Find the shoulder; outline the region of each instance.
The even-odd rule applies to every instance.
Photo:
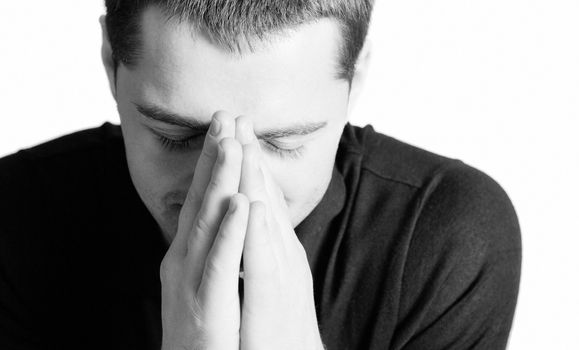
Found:
[[[517,215],[513,205],[505,190],[492,178],[484,172],[460,162],[439,170],[422,190],[419,208],[420,215],[416,221],[415,235],[420,235],[428,241],[448,241],[454,244],[467,245],[472,249],[476,248],[478,252],[486,252],[490,253],[519,247],[520,231]],[[418,243],[422,237],[413,237]]]
[[[78,224],[94,215],[104,186],[103,177],[108,170],[105,162],[107,158],[119,153],[122,148],[112,146],[120,136],[117,126],[107,123],[99,127],[80,131],[54,139],[0,158],[0,209],[3,219],[0,225],[0,241],[9,242],[14,246],[24,246],[37,242],[43,242],[49,237],[54,240],[64,235],[64,230],[75,225],[73,217]],[[47,231],[49,235],[40,234]]]
[[[107,154],[122,143],[119,126],[104,122],[102,126],[71,133],[29,148],[23,149],[0,159],[0,192],[3,196],[0,203],[7,203],[6,195],[18,195],[26,199],[26,193],[21,189],[37,190],[41,188],[58,192],[86,180],[88,174],[96,175],[103,166],[103,162]]]
[[[106,173],[111,171],[110,166],[113,157],[121,159],[123,149],[119,126],[104,122],[102,126],[69,134],[0,158],[0,208],[5,218],[0,227],[7,231],[19,231],[32,229],[34,225],[39,224],[39,220],[23,220],[24,216],[32,214],[46,216],[49,220],[45,224],[67,221],[66,214],[82,211],[79,206],[90,204],[86,199],[91,198],[96,199],[103,186]],[[118,161],[120,167],[123,163]]]
[[[517,298],[521,268],[521,234],[516,212],[510,199],[505,191],[495,180],[485,173],[462,162],[458,162],[438,170],[421,190],[411,224],[411,234],[406,248],[400,299],[399,318],[403,325],[399,333],[411,349],[420,349],[428,344],[432,349],[449,348],[451,344],[463,344],[464,348],[469,348],[477,344],[486,348],[504,348],[509,334]],[[476,320],[471,319],[473,314],[477,315]]]
[[[45,226],[62,224],[67,220],[65,214],[81,211],[80,205],[87,205],[82,199],[95,198],[101,189],[104,174],[107,170],[105,164],[106,158],[110,156],[111,140],[115,140],[116,127],[106,122],[101,127],[75,132],[11,154],[0,159],[0,209],[6,218],[0,225],[4,234],[30,231],[40,224],[41,219],[25,220],[25,216],[32,215],[37,218],[43,216]]]
[[[355,126],[348,123],[345,127],[340,143],[340,150],[344,153],[355,155],[359,158],[359,166],[362,172],[373,175],[388,181],[404,184],[410,187],[419,188],[425,185],[436,170],[451,163],[457,162],[457,160],[434,153],[384,134],[375,131],[370,124],[363,127]]]
[[[58,218],[63,218],[68,209],[79,205],[86,194],[97,191],[104,171],[106,158],[118,153],[123,149],[113,145],[122,143],[119,127],[106,122],[100,127],[80,131],[60,137],[0,158],[0,209],[5,217],[0,227],[8,231],[12,229],[20,231],[40,222],[37,220],[23,220],[24,216],[32,214],[36,216],[43,215],[50,218],[52,222]]]
[[[359,234],[374,241],[402,241],[407,259],[416,258],[416,264],[428,263],[427,258],[451,261],[466,260],[470,263],[480,263],[482,259],[509,251],[520,257],[520,230],[517,215],[509,197],[501,185],[486,173],[459,160],[436,154],[374,131],[370,125],[362,128],[347,124],[340,145],[343,158],[354,159],[356,164],[350,164],[345,172],[355,173],[356,182],[345,180],[352,187],[348,190],[354,194],[353,217],[358,219]]]
[[[101,224],[97,219],[103,216],[103,175],[108,164],[104,160],[120,153],[122,140],[117,126],[106,123],[100,127],[76,132],[0,158],[0,211],[2,215],[0,226],[0,305],[21,324],[33,327],[56,315],[68,315],[77,299],[86,276],[95,276],[96,269],[90,270],[89,257],[101,257],[106,236],[98,230]],[[94,264],[103,264],[113,255],[107,250],[107,259],[94,260]],[[0,319],[0,323],[5,322],[9,327],[12,320]]]
[[[4,170],[3,173],[20,168],[25,164],[36,163],[49,163],[57,161],[61,159],[82,158],[86,158],[87,153],[102,152],[105,145],[110,142],[122,142],[121,132],[119,126],[106,122],[99,127],[87,129],[64,135],[29,148],[22,149],[15,153],[6,156],[0,159],[0,169]]]
[[[434,153],[377,132],[370,125],[363,128],[347,124],[341,142],[342,153],[353,153],[357,159],[358,176],[361,183],[357,185],[357,189],[377,194],[382,193],[381,201],[386,192],[389,196],[404,195],[414,219],[414,230],[425,224],[432,228],[442,225],[449,225],[456,228],[461,224],[487,227],[492,223],[499,223],[507,225],[506,229],[512,232],[518,231],[518,220],[512,203],[504,188],[488,174],[459,160]]]
[[[114,144],[121,142],[119,127],[105,122],[101,127],[76,132],[0,158],[0,210],[2,217],[0,224],[0,265],[11,266],[11,271],[39,271],[50,265],[47,260],[49,255],[58,255],[70,241],[84,236],[73,237],[81,227],[84,230],[95,225],[86,225],[99,215],[106,185],[104,175],[109,172],[107,158],[118,156],[122,149]],[[33,255],[37,259],[29,259]]]
[[[10,154],[0,158],[0,168],[3,174],[11,173],[17,169],[20,169],[27,164],[36,163],[48,163],[56,161],[60,159],[81,158],[86,157],[86,153],[102,152],[104,146],[110,142],[122,142],[120,127],[107,122],[98,127],[87,129],[64,135],[29,148],[22,149],[16,153]]]
[[[521,235],[517,215],[512,203],[504,188],[488,174],[459,160],[438,155],[376,132],[370,127],[362,128],[347,126],[342,141],[342,148],[357,158],[358,179],[355,188],[354,217],[362,218],[355,224],[359,228],[356,238],[369,240],[372,244],[371,255],[385,259],[382,269],[388,270],[395,278],[389,280],[398,292],[397,316],[398,326],[393,342],[411,349],[429,348],[434,349],[450,348],[452,344],[463,344],[460,348],[469,348],[478,342],[489,348],[501,348],[507,339],[516,303],[521,264]]]

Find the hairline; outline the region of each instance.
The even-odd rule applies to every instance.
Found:
[[[262,50],[267,50],[270,44],[274,41],[273,38],[280,38],[288,35],[290,32],[295,31],[301,26],[318,22],[323,19],[329,19],[337,25],[339,37],[337,46],[333,61],[334,69],[335,73],[333,77],[337,80],[346,80],[351,88],[351,79],[342,72],[343,59],[346,54],[346,27],[341,19],[331,16],[327,16],[319,17],[299,23],[287,25],[278,29],[265,32],[262,39],[257,35],[245,36],[234,41],[238,44],[239,50],[232,50],[226,45],[218,42],[199,21],[189,21],[187,24],[187,19],[179,18],[175,15],[168,14],[167,10],[156,4],[147,4],[142,8],[137,16],[137,23],[136,27],[137,35],[137,46],[132,55],[135,59],[131,62],[123,62],[117,58],[113,60],[114,68],[115,84],[117,76],[117,70],[120,64],[131,71],[138,63],[141,57],[143,43],[142,36],[143,32],[142,28],[143,18],[146,11],[156,7],[165,15],[164,24],[167,25],[171,21],[176,21],[176,24],[181,24],[190,25],[192,30],[205,37],[212,44],[233,56],[237,55],[240,58],[246,55],[256,53]],[[244,42],[249,50],[244,51],[239,44]],[[259,43],[259,49],[254,50],[254,43]]]

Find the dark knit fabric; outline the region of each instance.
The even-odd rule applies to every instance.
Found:
[[[446,158],[378,133],[370,127],[360,128],[347,124],[341,139],[332,179],[323,199],[310,215],[296,227],[296,233],[306,249],[314,279],[316,308],[323,341],[328,350],[363,349],[427,350],[456,349],[502,349],[506,346],[517,298],[521,264],[520,229],[515,211],[505,191],[489,176],[459,160]],[[154,220],[138,196],[129,177],[120,127],[106,122],[101,127],[74,133],[0,159],[0,349],[159,349],[161,341],[161,288],[158,266],[168,248]]]

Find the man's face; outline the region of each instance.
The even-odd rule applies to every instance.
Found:
[[[170,237],[176,234],[179,212],[192,180],[196,163],[201,151],[205,134],[197,129],[156,120],[169,114],[181,116],[193,125],[210,123],[214,111],[225,110],[235,115],[245,115],[252,120],[256,134],[270,134],[260,141],[264,155],[264,160],[285,197],[294,227],[310,213],[322,197],[330,180],[338,143],[347,117],[349,91],[347,81],[335,79],[340,38],[338,26],[329,19],[299,27],[269,46],[238,56],[228,53],[194,31],[189,24],[167,21],[160,11],[152,8],[145,11],[142,21],[142,52],[136,67],[129,70],[121,64],[117,72],[116,95],[131,177],[138,193],[164,233]],[[277,131],[308,131],[317,130],[304,135],[278,133]],[[163,139],[186,140],[171,148]]]

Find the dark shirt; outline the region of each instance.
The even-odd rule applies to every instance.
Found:
[[[306,250],[314,279],[316,309],[323,341],[328,349],[502,349],[506,346],[517,298],[521,261],[520,229],[514,208],[504,190],[488,175],[458,160],[440,156],[376,132],[370,127],[360,128],[347,124],[341,139],[331,182],[321,202],[295,230]],[[120,127],[106,122],[101,127],[74,133],[0,159],[0,349],[159,349],[161,341],[161,289],[158,267],[168,247],[154,220],[140,199],[130,180]]]

